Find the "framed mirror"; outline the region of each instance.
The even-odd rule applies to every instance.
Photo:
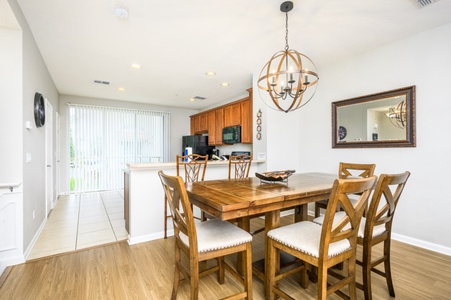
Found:
[[[416,147],[415,110],[415,86],[407,87],[364,96],[338,101],[332,103],[332,148],[391,147]]]

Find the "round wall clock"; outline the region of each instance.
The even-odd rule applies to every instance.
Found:
[[[347,133],[347,131],[345,127],[341,126],[339,126],[338,132],[338,136],[340,140],[342,140],[346,137]]]
[[[44,98],[42,94],[36,92],[35,94],[34,101],[34,112],[35,122],[37,127],[41,127],[44,126],[45,122],[45,109]]]

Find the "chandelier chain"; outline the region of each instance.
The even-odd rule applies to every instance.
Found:
[[[288,12],[286,12],[286,34],[285,39],[286,43],[285,50],[287,51],[289,50],[288,39]]]

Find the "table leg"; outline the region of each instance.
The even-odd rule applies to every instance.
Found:
[[[308,205],[306,204],[302,204],[304,205],[299,205],[295,207],[294,217],[295,223],[308,220]]]
[[[265,295],[269,295],[270,288],[271,288],[269,284],[268,283],[268,277],[266,273],[266,271],[270,269],[269,266],[269,254],[270,250],[268,246],[268,241],[266,237],[268,232],[272,229],[276,228],[280,226],[280,212],[278,209],[277,211],[273,211],[265,213],[265,269]],[[276,273],[278,273],[280,268],[280,264],[276,262]],[[277,250],[276,256],[279,257],[279,254]]]
[[[250,218],[248,217],[245,217],[237,219],[237,223],[238,227],[248,232],[250,232]],[[237,266],[236,264],[237,272],[241,275],[245,274],[244,273],[243,271],[245,267],[243,264],[244,264],[243,253],[242,254],[241,252],[237,254]]]

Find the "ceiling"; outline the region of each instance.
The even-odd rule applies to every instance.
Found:
[[[160,1],[146,0],[89,0],[67,1],[42,0],[38,1],[17,0],[27,20],[50,73],[60,94],[137,102],[196,109],[202,109],[246,95],[246,89],[252,86],[252,73],[258,73],[271,56],[285,47],[285,14],[278,9],[282,1],[266,0],[229,0],[225,1],[199,0]],[[289,46],[310,57],[316,64],[321,79],[321,67],[396,41],[451,21],[451,0],[441,0],[424,7],[420,6],[416,0],[385,0],[373,1],[351,0],[294,0],[294,8],[289,14]],[[119,6],[128,10],[128,18],[122,19],[115,15],[115,8]],[[189,99],[197,95],[205,99],[190,103]],[[96,84],[93,80],[109,81],[110,85]],[[134,69],[129,66],[134,63],[141,65],[141,69]],[[207,71],[215,71],[217,76],[206,76]],[[221,82],[229,82],[229,87],[221,87]],[[0,0],[0,6],[7,0]]]

